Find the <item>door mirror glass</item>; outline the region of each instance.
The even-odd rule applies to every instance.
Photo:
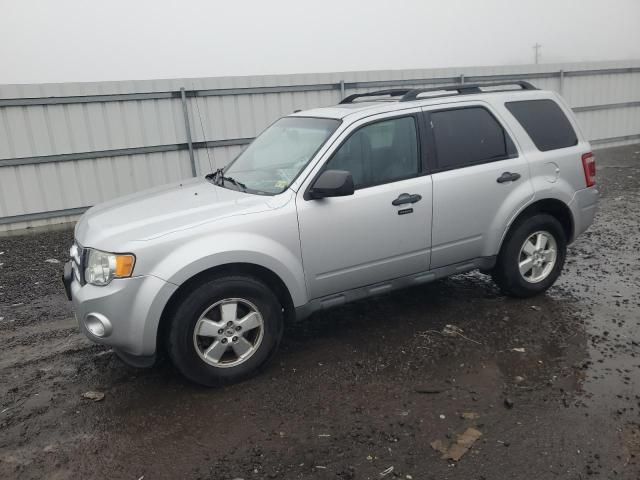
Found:
[[[354,191],[354,185],[352,176],[350,172],[343,170],[325,170],[315,181],[309,193],[312,199],[317,199],[329,197],[333,197],[353,195]]]

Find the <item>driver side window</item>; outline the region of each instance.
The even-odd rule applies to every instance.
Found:
[[[414,117],[410,116],[381,121],[366,125],[355,131],[337,150],[327,164],[327,169],[345,170],[349,171],[353,178],[355,188],[363,188],[395,181],[419,175],[419,156],[416,123]]]

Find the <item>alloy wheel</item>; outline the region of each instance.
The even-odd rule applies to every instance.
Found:
[[[537,283],[542,281],[548,277],[552,271],[556,263],[557,255],[557,244],[553,235],[546,231],[537,231],[529,236],[525,241],[520,250],[519,259],[519,271],[524,280],[530,283]]]
[[[227,368],[239,365],[247,360],[258,350],[264,335],[264,320],[256,306],[248,300],[239,298],[228,298],[215,303],[205,310],[196,323],[193,334],[193,339],[196,351],[199,357],[208,364],[221,368]]]

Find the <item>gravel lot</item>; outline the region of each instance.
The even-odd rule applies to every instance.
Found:
[[[563,277],[545,296],[527,300],[504,298],[484,275],[472,273],[322,313],[287,330],[280,353],[264,374],[241,384],[217,390],[202,389],[185,382],[168,364],[144,371],[126,367],[110,350],[92,344],[79,334],[59,278],[63,263],[73,236],[69,229],[0,238],[0,479],[116,478],[283,479],[526,479],[639,478],[640,465],[640,145],[598,151],[599,180],[603,196],[596,224],[571,247]],[[483,434],[457,463],[443,458],[430,444],[439,439],[444,445],[471,426]],[[441,332],[448,323],[462,329],[462,335],[447,336]],[[106,394],[98,403],[81,397],[88,390]]]

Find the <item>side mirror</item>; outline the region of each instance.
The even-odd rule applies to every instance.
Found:
[[[354,185],[352,176],[350,172],[342,170],[325,170],[316,180],[309,192],[311,198],[318,199],[329,197],[349,196],[354,194]]]

